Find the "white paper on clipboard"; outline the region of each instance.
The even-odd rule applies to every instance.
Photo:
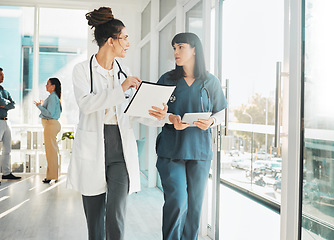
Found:
[[[198,113],[185,113],[184,116],[183,116],[181,121],[184,123],[188,123],[190,127],[191,126],[196,126],[192,123],[195,121],[198,121],[198,119],[209,119],[209,117],[210,117],[212,113],[210,112],[200,112]]]
[[[134,96],[127,107],[124,112],[125,113],[130,116],[141,117],[156,119],[155,117],[149,115],[149,110],[152,110],[152,106],[157,106],[155,107],[163,108],[163,103],[167,103],[169,99],[175,88],[175,86],[164,85],[150,82],[142,81]]]

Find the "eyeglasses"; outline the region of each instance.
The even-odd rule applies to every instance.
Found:
[[[123,37],[119,37],[116,39],[121,39],[126,42],[128,42],[128,36],[124,36],[126,37],[121,38]]]

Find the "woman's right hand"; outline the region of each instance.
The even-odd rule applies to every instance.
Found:
[[[136,88],[137,90],[139,86],[141,82],[141,81],[138,77],[130,76],[129,77],[128,76],[122,84],[121,84],[123,91],[124,92],[131,88]]]
[[[42,104],[43,102],[43,100],[41,100],[38,102],[39,101],[34,101],[34,104],[37,106]]]
[[[181,117],[178,115],[170,114],[169,117],[169,121],[174,124],[174,128],[177,130],[182,130],[188,127],[190,125],[187,123],[182,123],[181,121]]]

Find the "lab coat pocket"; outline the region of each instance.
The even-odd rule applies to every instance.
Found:
[[[123,146],[123,149],[124,153],[127,157],[126,161],[128,161],[135,162],[138,157],[138,153],[136,141],[134,134],[133,129],[130,128],[125,130],[126,136]],[[129,164],[129,162],[126,163]]]
[[[97,155],[98,148],[97,144],[98,140],[98,136],[97,132],[94,132],[86,131],[78,128],[75,136],[75,140],[76,140],[73,146],[73,150],[78,158],[93,161],[96,159]]]

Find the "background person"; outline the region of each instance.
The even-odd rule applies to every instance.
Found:
[[[45,99],[44,103],[41,99],[39,102],[35,101],[33,102],[38,108],[41,112],[40,116],[41,120],[44,130],[44,140],[46,156],[47,164],[46,178],[41,182],[48,183],[52,180],[58,181],[59,174],[58,161],[58,152],[59,152],[57,140],[56,138],[61,129],[61,126],[58,120],[60,118],[61,110],[61,105],[60,101],[61,97],[61,84],[58,78],[51,78],[47,81],[46,90],[51,94]]]
[[[162,75],[157,83],[169,85],[176,85],[173,96],[168,103],[168,112],[170,124],[165,124],[161,132],[158,136],[156,145],[158,158],[157,162],[157,166],[161,179],[164,192],[164,196],[165,202],[163,208],[163,239],[167,240],[194,240],[198,238],[198,233],[203,197],[209,173],[212,157],[212,134],[211,127],[215,124],[222,122],[227,103],[221,87],[220,82],[216,77],[206,71],[202,46],[198,37],[192,33],[180,33],[173,38],[172,43],[176,65],[175,69]],[[194,122],[196,127],[189,127],[189,124],[181,123],[181,117],[186,113],[195,113],[198,112],[211,112],[214,114],[208,119],[200,119]]]
[[[8,91],[5,90],[1,84],[2,84],[4,80],[4,75],[3,70],[4,69],[0,68],[0,141],[2,141],[2,153],[0,165],[3,174],[1,179],[16,180],[21,179],[21,177],[14,176],[11,172],[10,156],[11,148],[11,131],[7,123],[8,119],[7,114],[8,110],[14,109],[15,107],[15,103],[12,99]]]
[[[128,34],[124,25],[120,20],[114,18],[112,11],[109,7],[102,7],[86,14],[88,25],[94,28],[94,36],[99,48],[97,54],[92,56],[90,60],[77,64],[73,71],[73,83],[75,96],[80,112],[78,125],[74,141],[68,175],[67,186],[78,191],[82,194],[83,205],[87,221],[89,240],[122,240],[124,236],[124,222],[126,207],[127,195],[140,190],[140,177],[137,147],[131,120],[124,112],[140,82],[139,78],[131,76],[128,69],[122,64],[119,58],[124,58],[129,47]],[[164,109],[155,108],[150,114],[158,119],[164,119],[167,111],[167,104]]]

